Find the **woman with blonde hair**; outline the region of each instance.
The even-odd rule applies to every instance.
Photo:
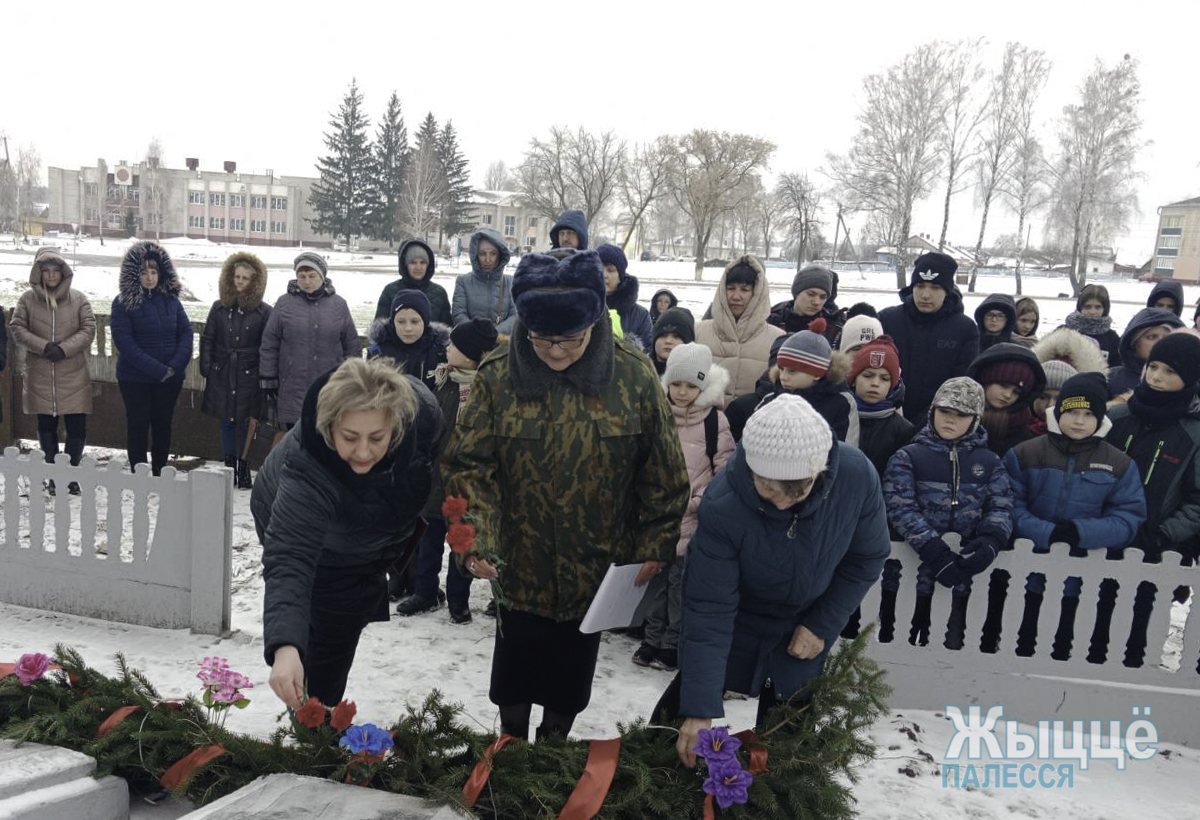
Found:
[[[21,403],[25,414],[37,414],[39,442],[47,463],[52,463],[59,451],[58,426],[61,417],[66,427],[66,449],[72,466],[79,466],[86,440],[87,415],[92,411],[91,380],[85,355],[95,337],[95,320],[90,302],[84,294],[72,288],[73,270],[55,248],[41,248],[36,255],[29,276],[30,289],[21,296],[12,316],[12,332],[15,343],[26,351]],[[80,492],[78,482],[70,481],[69,492],[76,495]],[[56,493],[52,479],[46,486],[50,494]]]
[[[251,509],[264,556],[264,655],[271,668],[270,687],[293,710],[309,695],[332,707],[342,699],[361,631],[371,622],[388,620],[387,572],[398,560],[409,556],[420,536],[419,515],[431,489],[435,450],[444,422],[432,394],[415,378],[400,374],[390,361],[351,359],[315,380],[305,396],[299,420],[270,455],[252,486]]]

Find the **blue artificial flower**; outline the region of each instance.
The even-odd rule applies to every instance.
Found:
[[[736,751],[742,744],[739,738],[730,735],[728,726],[720,726],[710,729],[700,729],[698,733],[698,742],[693,748],[694,752],[706,759],[710,763],[732,761],[736,764]]]
[[[380,728],[373,724],[369,723],[362,725],[355,725],[348,728],[339,741],[339,745],[347,748],[354,754],[365,753],[371,755],[380,755],[394,746],[391,734],[386,730]]]
[[[708,770],[709,776],[703,783],[703,790],[708,794],[713,795],[721,809],[726,809],[736,803],[745,804],[748,800],[748,789],[754,778],[749,772],[742,770],[736,760],[726,762],[709,762]]]

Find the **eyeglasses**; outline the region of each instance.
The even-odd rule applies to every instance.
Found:
[[[554,347],[557,347],[566,352],[578,350],[583,345],[587,337],[587,333],[576,336],[557,340],[529,335],[529,340],[536,350],[547,351]]]
[[[1007,317],[1005,313],[998,311],[989,311],[984,314],[984,319],[989,320],[1005,320]]]

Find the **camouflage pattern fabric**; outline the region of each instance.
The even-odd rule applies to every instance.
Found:
[[[672,560],[690,495],[688,473],[672,414],[651,362],[626,340],[614,341],[614,375],[601,396],[588,397],[561,378],[554,378],[545,398],[519,401],[510,382],[510,347],[505,343],[480,365],[468,402],[460,414],[442,463],[446,494],[464,496],[477,533],[476,546],[492,550],[505,561],[500,577],[503,593],[513,608],[560,621],[579,619],[585,614],[609,565]]]

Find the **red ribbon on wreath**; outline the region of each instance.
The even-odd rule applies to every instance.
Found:
[[[566,804],[558,816],[558,820],[591,820],[599,813],[614,778],[619,756],[620,738],[590,741],[588,758],[585,769]]]
[[[492,758],[507,745],[518,738],[508,734],[502,734],[486,748],[483,758],[479,761],[463,788],[463,799],[467,806],[473,806],[487,782],[492,768]]]
[[[227,752],[221,744],[204,747],[198,748],[171,766],[160,778],[160,785],[174,793],[182,784],[188,780],[201,768]]]

